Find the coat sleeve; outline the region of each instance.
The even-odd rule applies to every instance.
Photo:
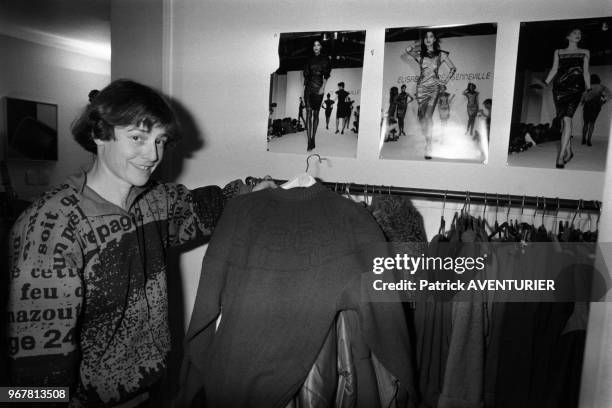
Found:
[[[215,324],[216,320],[222,312],[222,297],[227,277],[227,269],[233,253],[234,230],[235,230],[239,212],[236,208],[240,198],[229,202],[223,216],[219,221],[216,231],[211,240],[202,264],[202,270],[192,313],[184,344],[184,355],[179,380],[181,390],[176,401],[176,406],[196,406],[203,383],[204,372],[202,365],[215,333]]]
[[[251,187],[244,184],[239,179],[228,184],[222,189],[217,186],[205,186],[190,191],[185,186],[176,184],[164,184],[168,205],[168,234],[170,246],[176,246],[192,240],[200,236],[210,235],[215,228],[227,203],[234,197],[251,191]]]
[[[80,353],[77,343],[78,336],[77,323],[82,304],[83,290],[82,274],[83,268],[83,255],[76,232],[76,214],[65,214],[62,207],[53,208],[41,201],[41,205],[35,205],[22,214],[10,232],[9,265],[9,290],[7,319],[9,352],[9,371],[11,384],[21,386],[75,386],[78,381]]]

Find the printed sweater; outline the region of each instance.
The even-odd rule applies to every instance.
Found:
[[[110,406],[131,398],[159,381],[163,375],[170,346],[170,335],[168,323],[165,256],[168,247],[186,242],[211,231],[223,207],[223,191],[217,186],[205,187],[191,192],[182,185],[153,183],[143,188],[133,188],[128,199],[127,211],[107,201],[86,185],[86,174],[67,179],[66,183],[44,195],[20,216],[11,231],[9,252],[10,266],[10,290],[8,306],[9,349],[11,380],[14,385],[45,386],[71,386],[71,406]],[[225,190],[231,195],[237,192],[235,184]]]

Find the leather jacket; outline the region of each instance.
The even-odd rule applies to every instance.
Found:
[[[379,408],[401,408],[413,406],[413,402],[409,400],[408,392],[405,387],[401,387],[398,380],[385,368],[367,346],[361,334],[358,314],[351,310],[340,311],[336,319],[335,325],[331,327],[322,347],[304,383],[296,395],[285,408],[349,408],[356,407]]]

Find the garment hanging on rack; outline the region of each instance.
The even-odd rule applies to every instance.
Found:
[[[487,400],[486,407],[515,407],[540,408],[577,407],[580,387],[580,377],[587,318],[585,304],[578,302],[545,302],[495,303],[504,312],[493,316],[502,322],[492,337],[499,340],[495,396]],[[543,227],[536,228],[532,226],[526,235],[528,246],[521,245],[522,250],[513,252],[510,246],[501,247],[498,254],[504,275],[515,278],[538,276],[542,278],[555,279],[556,288],[573,289],[578,299],[592,283],[594,271],[592,260],[594,246],[554,244],[557,234],[547,234]],[[560,229],[558,237],[565,239],[596,236],[596,234],[582,234],[566,226]]]
[[[362,246],[384,242],[384,237],[366,209],[333,193],[318,183],[308,188],[266,190],[241,197],[231,202],[225,211],[207,250],[191,322],[186,338],[182,404],[186,407],[198,400],[208,406],[265,407],[284,407],[300,389],[339,310],[354,310],[360,317],[362,335],[373,356],[396,378],[411,398],[415,397],[413,368],[410,357],[411,346],[400,302],[373,302],[361,296],[361,273],[372,271],[371,259]],[[223,317],[216,333],[214,323],[222,308]]]
[[[436,292],[431,300],[439,300],[434,302],[421,299],[416,303],[415,308],[406,310],[409,324],[412,328],[416,352],[414,356],[417,366],[421,399],[419,406],[424,408],[480,406],[483,392],[482,388],[484,365],[484,311],[483,302],[476,299],[466,302],[456,304],[442,301]],[[480,231],[474,231],[473,222],[463,228],[464,218],[455,219],[452,232],[449,237],[437,236],[433,239],[431,245],[427,245],[422,218],[406,196],[380,195],[373,199],[372,212],[390,242],[400,243],[402,249],[410,248],[415,249],[418,257],[425,252],[429,256],[442,258],[464,256],[476,257],[479,246],[471,246],[470,242],[482,240]],[[427,271],[426,277],[430,282],[437,281],[444,282],[448,279],[457,279],[457,274],[443,270]]]

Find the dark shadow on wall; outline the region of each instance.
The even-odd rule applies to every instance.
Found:
[[[185,323],[186,311],[184,305],[184,295],[182,287],[180,260],[181,254],[194,249],[207,243],[209,237],[203,237],[184,245],[170,249],[167,254],[168,319],[172,342],[168,362],[166,378],[160,390],[159,401],[161,406],[170,406],[171,402],[176,396],[179,389],[180,369],[183,357],[183,343],[186,330]],[[164,182],[176,182],[183,171],[185,160],[191,159],[196,152],[204,147],[204,140],[192,114],[184,107],[182,103],[174,99],[169,100],[176,114],[180,127],[180,140],[172,147],[166,151],[159,175]]]
[[[178,100],[170,99],[170,103],[177,117],[180,128],[180,140],[166,152],[162,166],[161,173],[163,180],[173,182],[179,178],[183,171],[185,160],[193,158],[194,153],[201,149],[205,146],[203,135],[198,127],[192,114]]]

